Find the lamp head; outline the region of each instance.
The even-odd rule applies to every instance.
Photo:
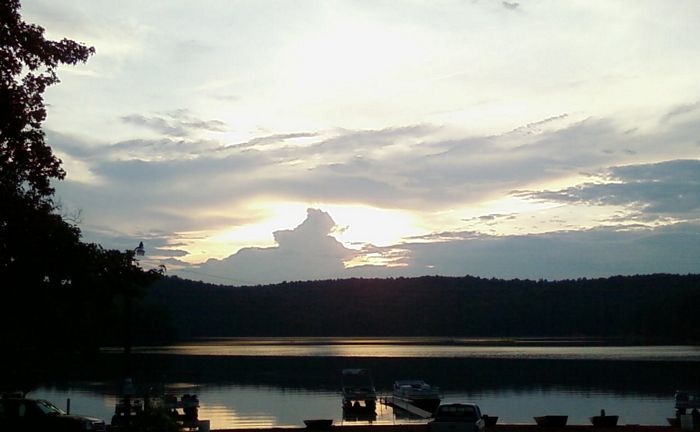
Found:
[[[143,256],[145,255],[145,251],[144,247],[143,242],[140,242],[138,246],[134,249],[136,256]]]

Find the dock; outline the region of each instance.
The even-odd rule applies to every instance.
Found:
[[[391,396],[387,396],[380,399],[380,403],[387,406],[392,407],[397,407],[413,414],[421,418],[426,419],[430,418],[433,414],[418,407],[412,404],[407,402]]]

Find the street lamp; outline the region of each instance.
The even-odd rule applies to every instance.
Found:
[[[125,424],[130,426],[132,420],[131,416],[132,410],[132,397],[135,393],[133,382],[131,375],[132,371],[131,362],[132,334],[132,324],[131,320],[132,316],[132,300],[130,292],[125,292],[124,299],[124,380],[122,389],[123,403],[123,412]],[[137,247],[132,250],[136,256],[145,256],[145,250],[142,240]]]
[[[142,240],[134,250],[136,256],[144,256],[145,254],[145,250]]]

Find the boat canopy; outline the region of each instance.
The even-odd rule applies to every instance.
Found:
[[[677,391],[675,394],[675,407],[678,409],[685,409],[700,408],[700,392],[684,391]]]

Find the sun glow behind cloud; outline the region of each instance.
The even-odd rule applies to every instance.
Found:
[[[307,206],[299,203],[269,202],[256,202],[235,210],[245,218],[255,221],[236,226],[228,227],[213,231],[193,233],[181,233],[185,244],[179,248],[189,253],[181,260],[193,264],[204,262],[210,258],[221,259],[233,254],[246,247],[271,247],[275,245],[272,233],[276,231],[299,225],[304,219]]]
[[[321,205],[320,208],[332,215],[337,227],[333,236],[347,247],[353,249],[359,249],[364,245],[370,244],[374,246],[387,246],[399,243],[405,238],[426,233],[425,229],[420,226],[420,220],[416,215],[406,211],[379,208],[360,205]]]
[[[181,258],[185,262],[196,264],[211,258],[222,259],[246,247],[272,247],[276,245],[271,233],[297,226],[303,222],[306,216],[307,207],[316,207],[331,214],[337,226],[330,234],[349,249],[359,250],[366,245],[383,247],[399,243],[406,238],[428,233],[419,218],[409,212],[358,205],[348,205],[316,204],[285,202],[258,202],[250,207],[251,214],[259,215],[254,223],[208,232],[192,232],[180,233],[182,245],[177,248],[187,251],[188,255]]]

